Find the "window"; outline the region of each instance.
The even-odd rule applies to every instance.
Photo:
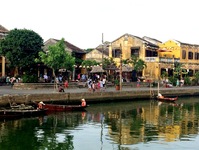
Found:
[[[113,49],[112,52],[112,57],[116,58],[120,58],[121,52],[121,50],[119,49]]]
[[[139,53],[140,47],[132,47],[131,50],[131,57],[132,55],[138,57],[139,57]]]
[[[184,50],[182,50],[182,59],[186,59],[186,51]]]
[[[193,75],[193,70],[191,68],[188,73],[189,74],[187,75],[192,77]]]
[[[188,59],[193,59],[193,52],[188,52]]]
[[[199,58],[199,53],[197,52],[195,52],[195,60],[198,60]]]
[[[145,57],[157,57],[157,52],[149,50],[146,50]]]

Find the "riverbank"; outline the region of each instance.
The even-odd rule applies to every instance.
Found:
[[[157,88],[142,87],[138,88],[134,87],[124,87],[123,86],[122,91],[117,91],[116,92],[115,87],[109,87],[103,91],[89,92],[87,88],[73,88],[65,89],[65,93],[61,93],[57,91],[52,88],[32,89],[14,89],[10,86],[0,86],[0,106],[3,106],[8,105],[13,102],[20,103],[28,103],[32,101],[36,101],[37,102],[41,101],[48,102],[54,102],[75,103],[79,103],[81,98],[85,98],[88,104],[89,103],[111,102],[114,101],[131,100],[135,100],[150,99],[151,95],[151,91],[152,92],[156,95],[157,95]],[[176,96],[180,97],[189,96],[199,96],[199,86],[191,86],[187,87],[179,87],[167,88],[161,87],[160,90],[163,95],[168,96]]]

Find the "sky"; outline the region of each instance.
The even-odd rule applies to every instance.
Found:
[[[198,0],[5,0],[0,2],[1,7],[0,10],[0,24],[9,30],[16,29],[25,29],[32,30],[37,33],[43,38],[44,42],[50,38],[59,39],[63,38],[67,41],[82,49],[94,48],[101,44],[102,44],[102,32],[103,34],[103,42],[107,41],[111,42],[115,40],[126,33],[141,37],[146,36],[165,42],[172,39],[191,44],[199,44],[199,24],[198,17],[199,11],[198,4]]]

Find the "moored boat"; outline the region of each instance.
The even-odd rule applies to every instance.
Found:
[[[46,104],[42,107],[48,110],[49,111],[84,111],[87,106],[88,108],[88,105],[84,106],[78,105],[68,105],[54,104]]]
[[[0,119],[14,119],[26,117],[31,117],[45,115],[47,110],[45,109],[3,109],[1,110],[0,111]]]
[[[179,99],[177,98],[179,97],[158,97],[157,95],[157,100],[162,101],[169,101],[173,102]]]

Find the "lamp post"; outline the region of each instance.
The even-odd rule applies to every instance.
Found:
[[[102,34],[102,67],[103,69],[103,65],[104,53],[104,46],[103,33]]]
[[[121,54],[120,52],[120,91],[122,91],[122,47],[120,43]]]

